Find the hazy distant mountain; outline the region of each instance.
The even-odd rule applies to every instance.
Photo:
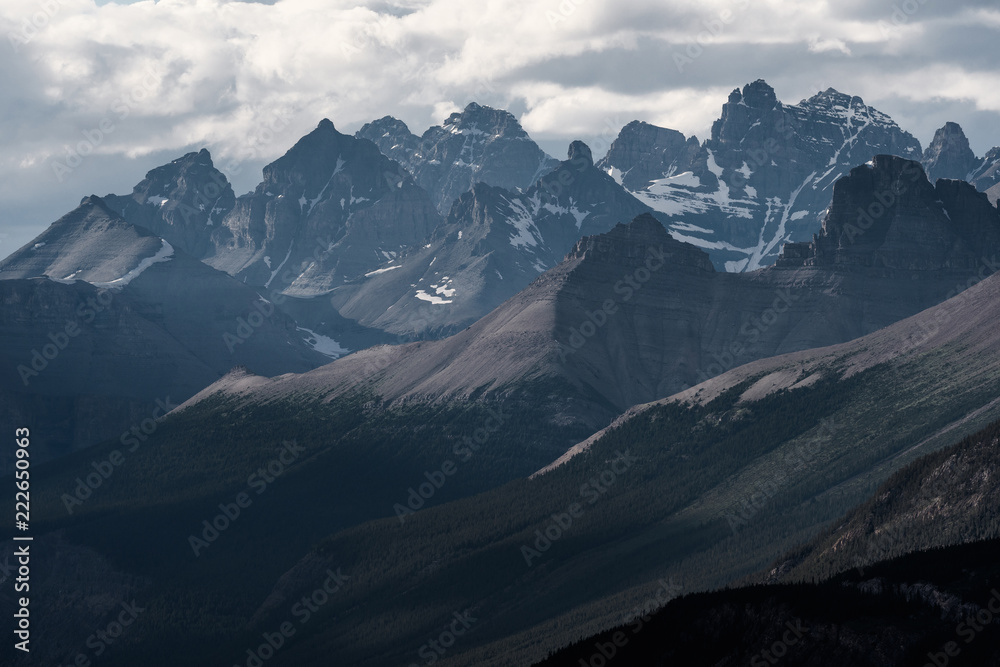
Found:
[[[671,233],[708,251],[717,268],[733,271],[753,270],[772,263],[786,241],[807,241],[818,228],[831,199],[833,184],[852,167],[867,162],[876,154],[892,154],[911,159],[920,159],[920,143],[897,126],[892,119],[857,98],[829,89],[795,105],[782,105],[769,85],[760,79],[732,92],[712,128],[711,137],[696,149],[694,138],[686,139],[678,133],[643,123],[629,123],[598,166],[614,176],[646,203],[669,218]]]
[[[386,400],[455,398],[512,391],[542,377],[565,383],[587,404],[578,416],[593,425],[636,403],[671,394],[738,365],[773,355],[843,342],[868,334],[938,303],[1000,268],[1000,212],[968,184],[952,181],[929,184],[918,162],[877,155],[870,166],[859,167],[838,182],[829,214],[815,243],[788,245],[777,266],[749,274],[717,273],[702,250],[673,239],[649,213],[627,224],[577,242],[564,261],[464,331],[443,341],[390,350],[369,350],[300,378],[283,378],[264,394],[323,392],[323,387],[340,386],[375,358],[391,355],[393,362],[371,389]],[[856,212],[878,206],[888,203],[870,225],[855,220]],[[886,200],[884,192],[896,192],[895,201]],[[397,272],[410,281],[405,266]]]
[[[448,214],[454,202],[477,183],[484,183],[516,192],[530,187],[543,175],[556,167],[559,162],[546,154],[531,139],[510,112],[479,105],[472,102],[463,111],[451,114],[442,125],[429,128],[420,138],[412,134],[404,123],[390,116],[368,123],[359,130],[356,136],[370,140],[386,155],[401,163],[430,194],[433,202],[443,216]]]
[[[178,403],[239,364],[267,376],[311,369],[338,355],[311,332],[298,329],[293,320],[239,281],[209,267],[149,231],[124,221],[97,196],[91,196],[27,245],[0,262],[0,288],[6,292],[0,310],[4,330],[5,378],[2,391],[13,413],[38,424],[39,433],[46,433],[44,458],[117,435],[150,416],[158,399]]]
[[[566,160],[522,193],[479,183],[457,200],[447,218],[435,231],[425,247],[409,252],[332,293],[331,298],[343,315],[367,325],[395,333],[421,336],[446,334],[465,328],[528,285],[537,276],[558,264],[582,236],[601,233],[650,210],[593,165],[590,149],[581,142],[572,142]]]
[[[995,323],[1000,285],[993,276],[939,305],[849,343],[736,365],[749,357],[848,339],[974,283],[995,269],[947,265],[963,257],[960,240],[974,222],[987,240],[995,220],[973,216],[952,222],[926,202],[933,193],[950,212],[979,210],[982,194],[942,181],[940,193],[925,181],[903,192],[885,228],[885,239],[866,248],[891,258],[908,257],[891,232],[904,223],[921,232],[914,241],[929,243],[928,259],[910,265],[808,264],[744,274],[717,273],[701,250],[677,241],[649,214],[578,242],[565,260],[468,329],[448,339],[364,350],[307,373],[268,379],[241,371],[231,373],[174,413],[157,432],[157,446],[138,451],[132,470],[80,510],[89,527],[76,539],[100,559],[115,558],[112,571],[141,572],[153,622],[131,635],[144,664],[216,664],[235,659],[291,605],[339,567],[352,579],[323,608],[315,630],[273,656],[273,664],[305,664],[334,656],[342,663],[404,664],[456,609],[486,620],[450,657],[475,664],[525,663],[584,635],[614,625],[672,576],[691,592],[717,586],[755,571],[817,534],[904,465],[999,417],[1000,370]],[[247,476],[277,455],[277,442],[294,437],[309,459],[290,467],[225,535],[194,552],[189,535],[202,535],[202,520],[247,487]],[[841,206],[872,205],[883,192],[881,184],[922,170],[918,163],[878,157],[838,185],[827,228],[835,229]],[[59,498],[81,468],[118,445],[111,443],[71,459],[39,486],[39,514],[54,531],[71,526]],[[190,636],[194,628],[249,625],[246,636],[203,634],[169,655],[151,649],[164,636]],[[587,424],[604,423],[641,396],[668,396],[680,383],[733,368],[674,397],[634,407],[591,437]],[[196,575],[209,582],[184,603],[190,615],[167,603],[182,582]],[[221,601],[224,612],[202,615],[207,600]],[[66,603],[50,613],[66,614],[77,607]],[[81,546],[66,546],[61,553],[74,558]],[[258,553],[249,571],[240,557]],[[363,638],[378,636],[377,651]]]

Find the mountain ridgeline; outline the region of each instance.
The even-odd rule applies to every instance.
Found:
[[[5,370],[0,399],[13,420],[33,426],[33,623],[46,642],[24,664],[75,664],[89,634],[113,621],[125,599],[144,611],[100,661],[104,665],[384,665],[772,664],[783,650],[790,664],[918,664],[944,652],[958,664],[994,664],[992,624],[957,656],[946,652],[958,624],[989,605],[998,580],[997,466],[1000,381],[1000,148],[977,158],[958,124],[946,124],[927,147],[861,99],[829,89],[791,106],[761,79],[731,92],[705,141],[638,120],[627,123],[603,158],[575,139],[561,160],[547,156],[509,112],[471,104],[419,135],[389,115],[346,134],[324,119],[268,166],[254,190],[238,196],[204,149],[149,171],[129,194],[90,197],[0,264],[0,352]],[[0,590],[0,609],[17,606],[9,590]]]

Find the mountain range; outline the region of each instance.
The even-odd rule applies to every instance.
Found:
[[[91,648],[86,637],[116,619],[124,599],[142,615],[100,660],[105,665],[441,665],[621,664],[771,664],[782,641],[792,664],[906,664],[943,650],[957,623],[986,605],[997,578],[996,464],[1000,379],[996,322],[1000,316],[1000,148],[977,158],[958,124],[946,123],[926,150],[883,113],[832,89],[787,106],[763,80],[733,91],[706,141],[640,121],[630,122],[599,160],[582,140],[570,142],[564,161],[547,156],[508,112],[472,104],[418,136],[389,115],[346,135],[325,119],[265,169],[255,190],[238,196],[204,149],[152,170],[128,195],[92,196],[0,263],[0,328],[6,372],[0,399],[11,419],[32,425],[34,622],[46,640],[31,659],[69,665]],[[988,665],[997,639],[987,630],[962,659]],[[0,608],[17,606],[11,591],[1,588]]]

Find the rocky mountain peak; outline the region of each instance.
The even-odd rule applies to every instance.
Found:
[[[675,240],[656,217],[649,213],[642,213],[627,223],[620,223],[607,232],[586,237],[578,241],[566,259],[582,258],[596,260],[603,264],[612,264],[622,266],[639,266],[644,264],[651,254],[659,258],[669,256],[671,265],[689,265],[711,273],[715,271],[707,254],[692,245]]]
[[[136,185],[130,195],[107,195],[105,199],[108,206],[131,223],[151,230],[172,244],[195,256],[203,256],[210,244],[210,237],[235,204],[235,194],[227,178],[214,166],[210,152],[204,148],[199,151],[188,153],[166,164],[149,171],[143,180]]]
[[[581,159],[593,166],[593,158],[591,149],[583,141],[575,140],[569,145],[568,154],[568,160],[573,161]]]
[[[778,102],[774,89],[763,80],[759,79],[744,86],[742,90],[736,89],[730,95],[728,101],[724,104],[720,118],[713,123],[711,135],[713,140],[722,144],[738,143],[755,124],[760,124],[761,120],[766,114],[774,113]]]
[[[886,270],[927,271],[974,269],[982,256],[989,256],[1000,250],[1000,216],[985,195],[966,183],[952,180],[939,180],[936,186],[931,184],[919,162],[892,155],[876,155],[870,163],[854,168],[835,184],[832,203],[821,230],[811,243],[786,244],[778,264],[784,266],[819,265],[850,265]]]
[[[929,177],[933,182],[939,178],[966,179],[979,165],[981,161],[975,155],[963,130],[957,123],[949,122],[937,130],[931,143],[923,154],[923,162]]]
[[[447,215],[453,203],[475,183],[480,181],[510,190],[525,190],[557,165],[558,161],[545,154],[530,138],[511,113],[472,102],[459,112],[452,113],[442,125],[429,128],[421,137],[414,136],[403,123],[389,116],[365,125],[355,136],[373,141],[383,153],[403,165],[413,176],[418,184],[430,193],[432,201],[442,215]]]
[[[102,209],[110,213],[111,212],[104,200],[100,197],[94,194],[92,194],[82,198],[79,205],[80,208],[85,209],[97,207]]]
[[[660,127],[641,121],[635,120],[624,126],[610,147],[606,156],[596,166],[633,192],[647,187],[650,183],[667,175],[679,174],[692,170],[692,161],[699,151],[700,145],[696,137],[686,138],[682,133],[672,129]]]
[[[774,107],[778,102],[776,94],[774,89],[761,78],[751,83],[745,85],[742,92],[742,98],[745,104],[750,107],[755,109],[768,110]]]

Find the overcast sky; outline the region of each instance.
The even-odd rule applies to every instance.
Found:
[[[472,100],[510,110],[543,148],[561,158],[570,139],[581,138],[601,153],[623,124],[637,118],[705,138],[730,90],[760,77],[769,81],[783,102],[795,103],[829,87],[858,96],[891,116],[926,146],[936,129],[949,119],[961,123],[979,156],[1000,140],[1000,12],[991,1],[899,0],[779,1],[765,0],[375,0],[345,3],[336,0],[100,2],[89,0],[0,0],[0,21],[7,43],[0,45],[0,257],[17,249],[89,194],[128,193],[150,168],[205,146],[241,194],[255,187],[262,168],[327,116],[343,132],[355,132],[364,122],[389,114],[404,120],[417,135]]]

